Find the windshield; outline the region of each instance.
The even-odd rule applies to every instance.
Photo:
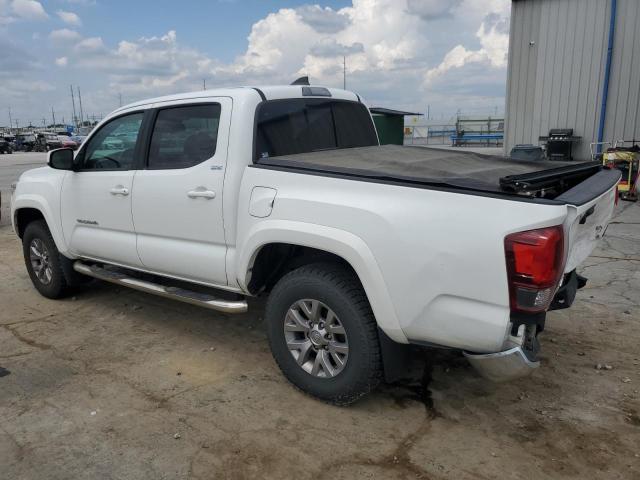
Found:
[[[256,150],[256,159],[326,150],[330,150],[378,145],[378,141],[374,126],[367,108],[361,103],[331,99],[309,98],[277,100],[262,103],[258,108],[257,115]]]

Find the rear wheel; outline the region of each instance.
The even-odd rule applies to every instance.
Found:
[[[62,259],[49,230],[44,220],[37,220],[28,224],[23,235],[23,250],[26,267],[33,284],[38,291],[45,297],[55,299],[63,297],[69,289],[62,266]]]
[[[314,264],[299,268],[284,276],[273,289],[267,303],[266,318],[270,344],[273,356],[288,380],[305,392],[333,404],[342,405],[353,403],[378,385],[381,378],[381,357],[376,323],[367,299],[360,283],[353,273],[338,265],[328,264]]]

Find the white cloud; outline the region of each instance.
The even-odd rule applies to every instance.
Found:
[[[66,67],[68,64],[68,58],[65,56],[57,58],[56,57],[55,64],[58,66],[62,67]]]
[[[192,49],[179,45],[175,31],[170,31],[165,35],[158,37],[143,37],[135,41],[120,41],[116,48],[108,48],[99,37],[81,39],[73,49],[74,66],[103,71],[108,77],[110,86],[120,92],[133,93],[139,92],[160,94],[170,91],[192,89],[195,83],[201,84],[202,78],[207,76],[213,63],[212,59]]]
[[[65,28],[62,29],[54,30],[49,34],[49,38],[53,41],[59,43],[67,43],[76,41],[80,39],[81,35],[76,31]]]
[[[64,29],[52,31],[50,36],[62,50],[58,51],[56,63],[63,62],[91,73],[101,71],[94,85],[83,90],[83,99],[89,107],[104,112],[114,105],[114,92],[122,93],[130,100],[181,91],[200,89],[204,77],[208,86],[288,83],[299,76],[309,74],[313,83],[342,87],[343,55],[347,66],[347,86],[357,91],[377,105],[420,110],[419,105],[431,104],[432,108],[454,109],[468,105],[496,105],[504,95],[506,55],[508,40],[507,32],[510,0],[352,0],[352,6],[336,9],[314,5],[280,9],[266,16],[252,25],[245,50],[232,61],[224,62],[182,43],[179,34],[172,30],[163,35],[125,39],[115,44],[98,37],[83,38],[76,30]]]
[[[424,23],[419,17],[410,13],[406,7],[405,0],[353,0],[353,6],[337,10],[309,6],[296,9],[281,9],[254,24],[250,33],[246,52],[229,65],[222,65],[213,69],[213,75],[229,81],[261,81],[266,78],[272,81],[285,82],[300,74],[310,74],[313,81],[335,85],[341,84],[343,55],[347,56],[347,69],[350,74],[377,70],[381,75],[408,62],[421,62],[422,50],[429,45],[423,31]],[[381,16],[375,12],[385,12]]]
[[[11,3],[11,10],[15,16],[22,19],[29,20],[40,20],[47,19],[48,15],[44,9],[41,3],[35,0],[13,0]]]
[[[56,13],[61,20],[65,23],[76,26],[80,26],[82,23],[80,17],[75,13],[67,11],[59,10]]]
[[[350,20],[344,11],[336,11],[328,7],[323,8],[318,5],[305,5],[296,9],[297,13],[304,22],[320,33],[336,33],[342,30],[348,26]]]
[[[82,40],[76,44],[74,48],[76,52],[93,53],[104,50],[105,48],[103,41],[101,37],[90,37]]]
[[[457,45],[448,52],[438,66],[428,70],[425,76],[425,84],[429,85],[452,69],[459,69],[471,63],[480,63],[492,68],[504,68],[507,64],[507,59],[509,38],[507,19],[493,12],[482,22],[476,34],[481,47],[476,50],[470,50],[461,45]]]
[[[462,0],[407,0],[407,6],[410,13],[416,14],[427,20],[435,20],[447,16],[451,16],[454,9],[462,3]]]
[[[339,43],[333,38],[324,38],[310,48],[310,54],[316,57],[335,57],[351,55],[364,52],[364,44],[357,42],[351,45],[346,45]]]

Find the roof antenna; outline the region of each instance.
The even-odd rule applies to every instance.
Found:
[[[295,80],[291,85],[301,85],[310,86],[309,80],[308,76],[304,76]]]

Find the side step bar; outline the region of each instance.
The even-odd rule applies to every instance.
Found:
[[[76,272],[101,280],[153,294],[222,312],[229,313],[243,313],[247,311],[248,307],[246,300],[235,301],[220,299],[208,294],[201,293],[176,287],[164,286],[163,285],[131,277],[123,273],[110,270],[94,265],[89,265],[85,264],[80,261],[75,261],[73,267]]]

